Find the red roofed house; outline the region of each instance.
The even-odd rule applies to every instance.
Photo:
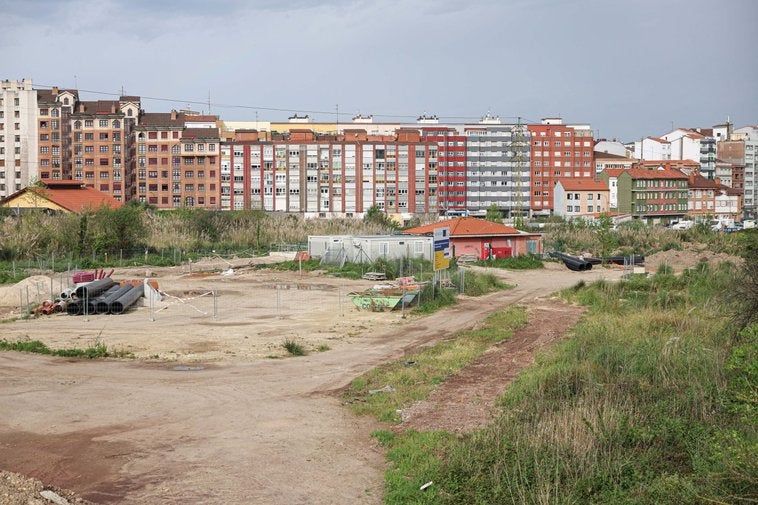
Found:
[[[62,181],[48,181],[42,181],[42,186],[29,186],[10,195],[0,202],[0,206],[10,208],[19,213],[35,210],[43,210],[48,213],[58,212],[65,213],[79,213],[89,210],[96,210],[102,207],[106,207],[114,209],[119,207],[123,204],[108,194],[86,186],[83,182],[70,180]]]
[[[437,228],[449,227],[452,253],[455,258],[463,256],[474,256],[478,259],[496,258],[542,253],[542,234],[523,232],[502,224],[471,217],[463,217],[438,222],[405,230],[404,234],[415,235],[432,235]]]
[[[554,200],[553,206],[555,215],[570,218],[580,217],[587,218],[596,218],[602,213],[608,213],[610,209],[610,195],[608,182],[602,181],[575,179],[567,179],[558,181],[555,187],[553,196]]]

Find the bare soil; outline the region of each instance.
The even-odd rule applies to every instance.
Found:
[[[697,245],[687,245],[683,250],[671,250],[658,252],[645,258],[645,271],[649,273],[655,273],[662,264],[667,265],[672,268],[675,273],[681,273],[686,269],[694,267],[699,263],[703,261],[708,262],[711,267],[715,267],[725,261],[731,262],[738,266],[742,264],[742,258],[722,253],[717,253],[707,250],[707,246],[703,244]]]
[[[150,272],[164,290],[181,299],[157,313],[144,306],[120,316],[61,316],[0,324],[0,338],[38,338],[53,347],[80,346],[97,338],[135,353],[139,360],[75,360],[8,352],[0,353],[0,469],[32,477],[97,503],[157,503],[356,504],[381,502],[385,460],[369,434],[379,426],[368,418],[356,418],[340,405],[336,392],[365,371],[471,327],[491,313],[514,303],[526,303],[583,280],[620,277],[619,271],[572,272],[553,263],[546,270],[521,272],[492,270],[517,288],[477,298],[464,299],[455,307],[429,316],[403,318],[399,313],[361,313],[343,300],[345,293],[365,283],[335,279],[316,274],[277,273],[246,270],[242,264],[233,276],[198,277],[165,268]],[[297,337],[311,350],[325,342],[332,350],[297,358],[271,359],[267,355],[284,356],[279,346],[285,337]],[[275,289],[275,285],[309,284],[310,289]],[[209,290],[218,292],[216,319],[211,296],[200,296]],[[136,277],[145,270],[124,273]]]

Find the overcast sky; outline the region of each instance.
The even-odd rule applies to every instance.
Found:
[[[0,77],[7,79],[33,78],[35,85],[53,85],[105,92],[175,99],[171,102],[143,99],[146,111],[166,111],[211,98],[211,111],[231,120],[265,120],[283,120],[294,111],[310,111],[315,120],[334,120],[337,103],[342,121],[359,112],[390,121],[385,115],[407,116],[409,120],[424,112],[446,118],[478,118],[489,110],[507,120],[518,115],[534,122],[545,116],[562,116],[566,122],[588,122],[601,137],[628,140],[667,133],[672,125],[709,127],[731,117],[735,125],[758,124],[758,0],[194,0],[0,0]],[[82,92],[84,99],[110,98],[100,94]],[[207,106],[192,104],[192,108],[207,111]]]

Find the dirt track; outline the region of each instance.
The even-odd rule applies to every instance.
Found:
[[[0,353],[0,468],[29,475],[102,503],[225,503],[296,504],[377,503],[381,502],[384,459],[368,434],[376,427],[371,420],[353,417],[332,394],[371,367],[473,325],[489,313],[507,305],[545,295],[583,279],[618,278],[621,272],[570,272],[560,267],[543,271],[503,272],[504,279],[519,285],[516,289],[464,301],[454,308],[422,319],[406,320],[353,337],[327,352],[283,360],[221,358],[211,352],[208,363],[197,353],[188,368],[175,361],[74,361],[13,353]]]

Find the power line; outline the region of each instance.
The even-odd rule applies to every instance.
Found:
[[[231,104],[212,102],[209,100],[195,100],[137,95],[140,99],[165,102],[186,104],[191,105],[198,105],[221,108],[251,110],[261,110],[275,112],[315,114],[332,116],[336,114],[334,110],[314,110],[265,106],[248,105],[242,104]],[[394,118],[407,118],[416,119],[420,116],[417,114],[396,114],[384,113],[382,114],[370,114],[375,117]],[[470,116],[438,115],[440,119],[475,121],[481,118],[474,116]],[[109,96],[123,96],[118,93],[95,90],[81,89],[77,89],[78,92]],[[35,85],[44,88],[52,88],[57,86],[52,85],[35,83]],[[525,119],[521,116],[500,116],[507,119]]]

